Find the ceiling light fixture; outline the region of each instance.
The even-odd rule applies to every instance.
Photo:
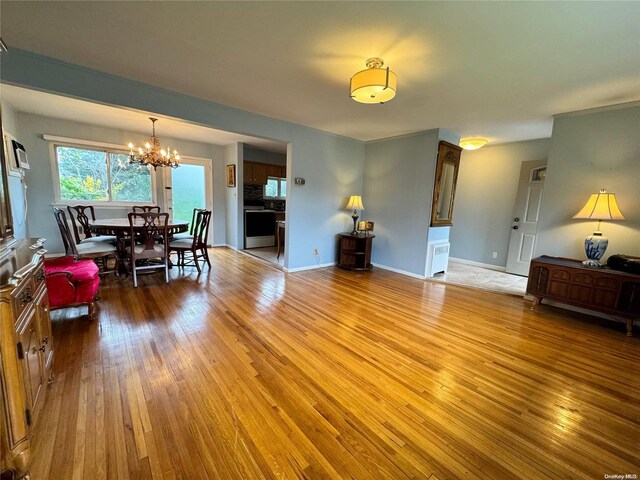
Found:
[[[460,139],[459,146],[466,150],[475,150],[480,148],[487,144],[489,140],[482,138],[469,138],[465,139]]]
[[[369,104],[378,103],[384,103],[394,98],[396,94],[397,84],[397,74],[388,68],[382,68],[384,61],[380,58],[374,57],[368,59],[366,62],[367,69],[358,72],[351,77],[350,84],[350,95],[356,102]]]
[[[162,149],[158,138],[155,134],[155,126],[156,118],[150,117],[152,124],[152,134],[149,141],[145,145],[145,150],[141,147],[137,148],[138,154],[134,152],[135,146],[131,143],[128,145],[130,149],[129,160],[131,164],[137,164],[152,167],[156,170],[158,166],[169,166],[175,169],[181,165],[179,163],[180,157],[175,149],[172,152],[170,148]]]

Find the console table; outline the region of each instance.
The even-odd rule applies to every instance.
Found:
[[[340,234],[338,266],[345,269],[354,270],[370,270],[372,267],[371,260],[372,241],[375,235],[353,235],[349,233]]]
[[[634,319],[640,319],[640,276],[608,268],[586,267],[578,260],[546,256],[542,256],[531,260],[527,289],[527,293],[534,297],[534,307],[545,298],[572,305],[624,318],[626,320],[627,336],[632,336],[633,324]]]

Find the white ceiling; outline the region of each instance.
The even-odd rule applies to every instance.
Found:
[[[321,2],[18,2],[1,0],[1,35],[8,45],[234,107],[363,140],[377,139],[434,128],[447,128],[463,136],[484,136],[496,143],[551,136],[552,114],[640,100],[640,2]],[[348,80],[371,56],[380,56],[398,75],[397,97],[385,105],[361,105],[348,98]]]

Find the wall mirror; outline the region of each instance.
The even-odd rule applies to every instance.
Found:
[[[0,251],[2,248],[2,243],[13,236],[12,214],[9,196],[7,171],[8,165],[6,156],[8,147],[5,143],[5,136],[2,127],[2,111],[0,106],[0,135],[2,138],[2,144],[0,150]]]
[[[448,226],[452,225],[453,210],[458,172],[461,152],[461,148],[457,146],[441,140],[439,144],[434,188],[431,219],[431,226],[435,227],[440,226]]]

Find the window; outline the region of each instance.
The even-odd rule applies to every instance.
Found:
[[[55,145],[55,155],[59,185],[59,201],[114,202],[140,202],[144,203],[153,201],[153,185],[151,173],[148,167],[129,164],[129,158],[128,154],[112,150],[61,145]]]
[[[268,177],[267,183],[264,187],[264,198],[281,199],[286,199],[286,179],[273,177]]]

